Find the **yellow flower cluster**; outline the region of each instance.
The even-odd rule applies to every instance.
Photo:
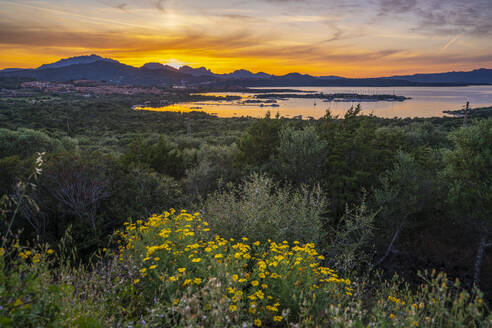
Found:
[[[207,222],[202,219],[198,213],[191,214],[184,211],[178,213],[172,209],[160,215],[154,215],[144,222],[126,223],[124,231],[120,232],[120,260],[126,260],[138,263],[140,268],[133,280],[133,284],[164,284],[167,292],[183,293],[186,288],[198,288],[210,279],[219,279],[224,287],[229,311],[249,316],[255,326],[273,325],[284,320],[282,313],[288,313],[292,310],[287,306],[304,295],[311,295],[314,303],[318,296],[347,297],[351,295],[350,280],[341,278],[331,269],[320,264],[324,257],[318,253],[313,243],[301,244],[295,241],[292,246],[286,241],[278,243],[269,240],[265,245],[257,241],[250,243],[245,236],[238,241],[211,235]]]
[[[32,263],[36,263],[40,262],[41,258],[41,254],[30,250],[26,250],[24,251],[20,251],[18,254],[19,257],[24,260],[31,258]],[[47,252],[47,254],[52,254],[54,251],[50,249],[48,249]]]
[[[388,300],[398,305],[398,304],[405,305],[405,301],[402,301],[401,299],[394,297],[390,295],[389,297],[388,295]]]

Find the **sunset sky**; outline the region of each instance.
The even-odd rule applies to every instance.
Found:
[[[469,70],[482,67],[492,68],[492,0],[226,0],[86,0],[82,1],[62,0],[0,0],[0,68],[14,67],[31,68],[66,57],[95,53],[101,56],[114,58],[125,64],[140,66],[147,62],[157,62],[175,65],[205,66],[217,73],[227,73],[239,68],[276,74],[283,74],[294,71],[316,75],[339,75],[349,77],[381,76],[399,74]]]

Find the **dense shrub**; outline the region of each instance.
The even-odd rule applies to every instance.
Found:
[[[335,268],[342,273],[360,275],[369,273],[373,268],[373,262],[376,240],[376,236],[375,217],[377,213],[370,211],[367,206],[365,198],[363,198],[361,204],[351,209],[347,208],[344,215],[332,229],[328,236],[329,240],[326,247],[327,263]]]
[[[310,188],[306,186],[295,189],[288,187],[281,187],[270,178],[261,175],[253,174],[238,187],[226,186],[224,190],[210,195],[203,205],[204,213],[207,217],[213,231],[227,238],[239,238],[243,236],[255,240],[264,241],[268,239],[278,242],[286,240],[290,242],[296,240],[304,242],[312,241],[316,242],[320,241],[322,234],[322,214],[325,208],[325,199],[324,195],[319,187]]]
[[[238,139],[238,151],[236,157],[236,159],[238,166],[248,169],[255,168],[260,168],[268,162],[279,144],[280,138],[279,134],[282,127],[282,121],[278,115],[273,120],[270,116],[269,111],[265,118],[254,122],[242,136]]]
[[[53,276],[50,271],[49,265],[53,258],[51,249],[32,249],[22,248],[17,244],[6,251],[4,248],[0,249],[0,327],[57,327],[67,325],[66,319],[63,315],[63,304],[73,291],[71,286],[53,282]]]
[[[60,140],[49,136],[45,133],[40,131],[25,128],[21,128],[17,130],[0,129],[0,159],[7,156],[18,155],[23,158],[31,156],[37,152],[51,152],[65,150],[70,150],[76,148],[77,142],[71,138],[65,137]]]
[[[161,136],[156,143],[149,145],[140,137],[138,137],[128,145],[125,153],[121,160],[126,167],[129,167],[137,165],[149,167],[157,172],[176,178],[183,178],[185,171],[184,160],[182,152],[176,148],[165,138]]]
[[[456,212],[462,215],[468,225],[472,226],[475,231],[478,242],[474,272],[474,282],[480,285],[480,277],[485,250],[489,244],[492,226],[492,177],[491,173],[492,165],[492,119],[479,121],[476,125],[460,128],[449,135],[456,148],[446,151],[444,158],[446,165],[444,175],[449,182],[449,201]]]
[[[202,144],[199,149],[187,152],[187,157],[192,159],[190,167],[186,172],[185,186],[187,193],[194,198],[206,195],[216,190],[220,180],[221,182],[235,180],[239,174],[233,163],[234,155],[237,151],[235,144],[231,146],[214,146],[206,144]]]
[[[314,184],[318,182],[322,174],[323,156],[325,151],[326,145],[325,141],[321,140],[314,127],[308,126],[301,130],[296,130],[292,127],[283,127],[279,134],[279,144],[274,154],[268,169],[272,174],[280,179],[285,179],[290,182],[296,184]]]

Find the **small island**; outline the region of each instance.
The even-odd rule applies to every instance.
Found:
[[[329,102],[333,101],[338,102],[342,101],[347,102],[362,102],[385,101],[404,101],[412,98],[410,98],[403,96],[392,95],[386,94],[376,94],[370,95],[354,93],[341,93],[327,94],[323,93],[293,94],[284,94],[268,93],[266,94],[260,94],[255,96],[255,98],[260,99],[285,99],[292,98],[315,99],[325,99],[323,100]]]

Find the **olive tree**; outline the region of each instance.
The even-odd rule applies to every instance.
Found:
[[[492,232],[492,119],[488,119],[469,126],[463,127],[451,133],[450,138],[455,148],[444,153],[444,159],[446,165],[444,173],[449,180],[449,202],[454,205],[456,211],[466,219],[476,232],[477,240],[477,250],[474,268],[474,280],[477,286],[480,282],[480,275],[483,258],[486,248],[492,245],[489,239]]]
[[[285,127],[280,130],[280,141],[276,153],[272,162],[272,172],[280,178],[285,178],[289,181],[296,184],[309,183],[316,183],[321,177],[324,154],[326,147],[326,141],[320,139],[314,127],[308,126],[301,130],[297,130],[292,127]]]

